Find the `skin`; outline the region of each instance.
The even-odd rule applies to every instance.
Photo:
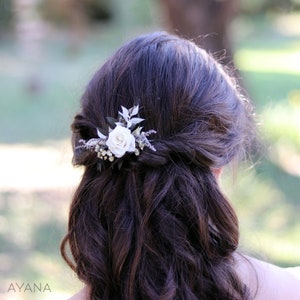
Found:
[[[280,300],[295,300],[300,299],[300,280],[296,274],[300,275],[300,267],[285,269],[251,257],[236,255],[237,266],[236,267],[237,272],[242,280],[250,289],[255,296],[254,300],[263,300],[267,299]]]
[[[89,300],[88,295],[88,289],[89,288],[85,287],[83,289],[78,292],[78,293],[74,295],[70,298],[67,300]]]

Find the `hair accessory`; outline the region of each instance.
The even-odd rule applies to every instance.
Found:
[[[128,109],[122,106],[122,112],[118,112],[118,120],[107,116],[108,126],[107,130],[97,128],[97,132],[98,138],[93,138],[87,141],[82,139],[78,142],[82,144],[78,146],[74,149],[83,148],[97,152],[97,156],[102,161],[97,165],[101,171],[102,163],[104,161],[108,161],[113,163],[118,162],[118,167],[121,168],[122,164],[122,157],[127,153],[134,153],[137,157],[140,153],[140,151],[147,147],[153,151],[157,151],[147,138],[151,134],[156,134],[156,130],[150,130],[146,132],[142,131],[142,127],[139,125],[144,119],[137,117],[139,110],[139,105],[138,105]]]

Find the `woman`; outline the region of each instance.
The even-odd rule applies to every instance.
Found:
[[[300,299],[300,282],[285,270],[237,253],[239,238],[238,220],[232,207],[220,190],[218,177],[223,167],[233,160],[243,158],[250,148],[254,135],[253,116],[250,104],[240,92],[235,82],[211,56],[191,42],[165,33],[155,33],[139,37],[120,48],[99,70],[88,85],[82,98],[81,111],[73,121],[74,164],[85,166],[84,174],[71,204],[68,233],[62,243],[62,255],[78,276],[87,285],[85,289],[70,299],[259,299]],[[66,254],[67,243],[69,244],[73,258],[69,259]]]

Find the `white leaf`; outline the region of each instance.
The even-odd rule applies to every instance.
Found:
[[[143,127],[138,127],[131,133],[135,136],[139,136]]]
[[[137,114],[138,114],[139,109],[139,105],[136,106],[135,105],[132,109],[132,111],[131,115],[133,116]]]
[[[97,127],[97,133],[99,137],[99,138],[104,139],[106,139],[108,137],[106,136],[100,132],[100,131]]]
[[[133,118],[129,121],[131,121],[131,123],[135,125],[142,122],[143,121],[145,120],[141,118]]]
[[[86,142],[85,141],[85,146],[89,148],[95,147],[101,140],[99,139],[93,138],[91,139]]]
[[[124,118],[126,121],[129,119],[129,114],[128,109],[124,108],[126,107],[121,106],[122,110],[122,113],[120,113]]]

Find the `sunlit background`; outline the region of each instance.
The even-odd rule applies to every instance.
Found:
[[[172,0],[0,0],[0,8],[0,287],[1,299],[9,300],[30,299],[65,299],[76,292],[82,286],[60,257],[59,244],[66,231],[68,208],[72,194],[80,178],[81,170],[71,167],[70,125],[85,85],[93,73],[109,55],[127,40],[139,34],[156,30],[168,30],[193,39],[218,57],[223,55],[225,63],[232,60],[239,71],[237,75],[254,103],[260,124],[259,131],[264,141],[260,156],[254,158],[255,167],[242,165],[239,172],[229,170],[223,175],[223,189],[236,207],[241,227],[241,250],[282,266],[300,265],[300,78],[300,0],[230,0],[226,1],[208,0],[178,1]],[[36,290],[35,284],[43,290]]]

